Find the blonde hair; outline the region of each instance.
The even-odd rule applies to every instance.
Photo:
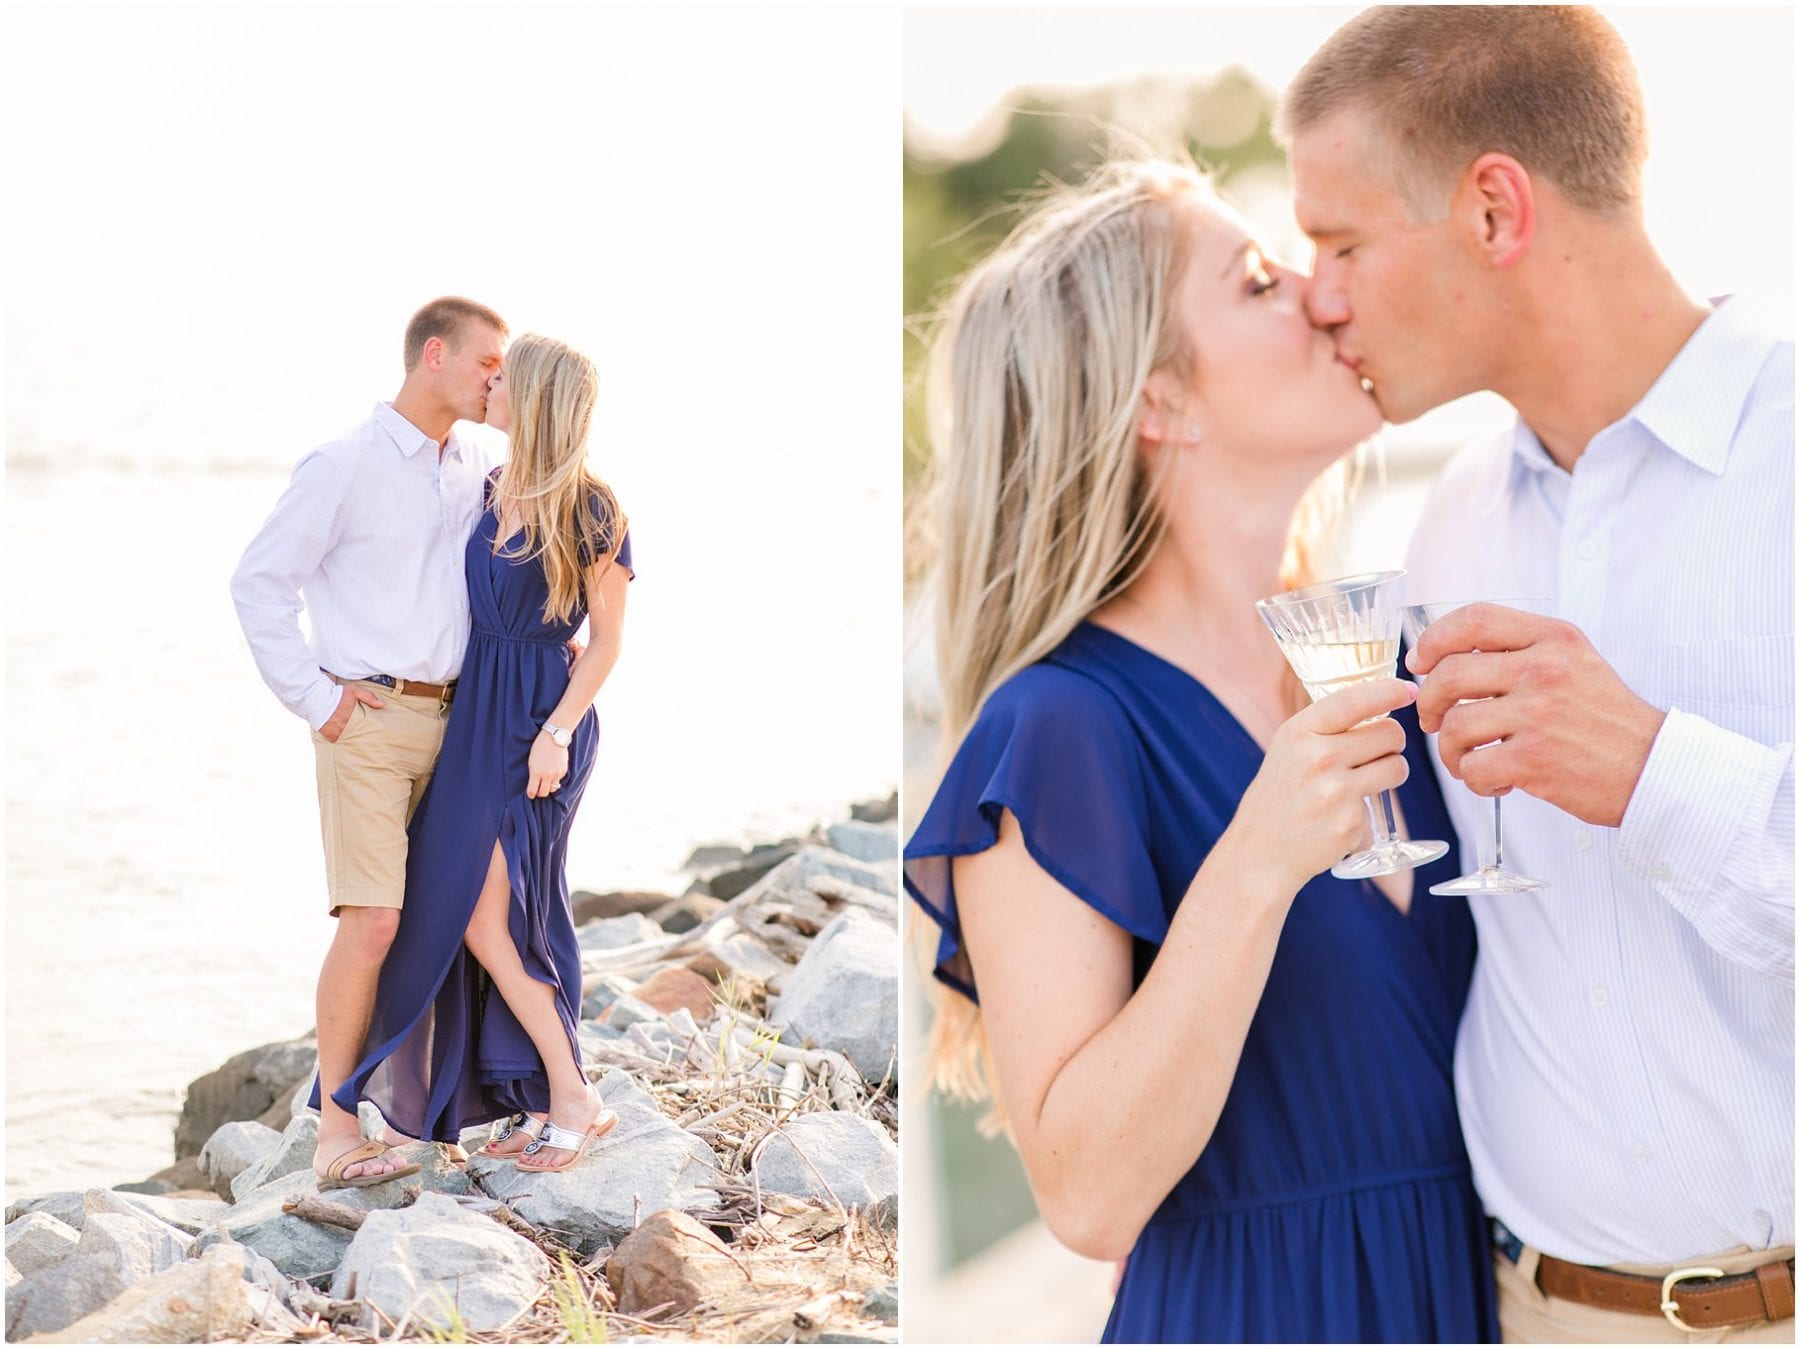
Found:
[[[1174,301],[1193,237],[1193,207],[1215,199],[1210,181],[1192,166],[1158,159],[1109,163],[1079,188],[1056,190],[960,282],[931,347],[927,388],[933,455],[927,467],[918,535],[928,558],[926,584],[935,604],[936,650],[946,748],[960,744],[987,698],[1006,680],[1051,653],[1095,610],[1132,584],[1153,552],[1165,527],[1154,501],[1171,456],[1139,454],[1140,395],[1154,370],[1191,360]],[[993,1103],[981,1129],[991,1134],[1006,1127],[978,1006],[931,979],[927,995],[935,1008],[928,1050],[930,1079],[948,1097]],[[1296,577],[1307,570],[1313,539],[1342,483],[1341,467],[1322,476],[1296,513],[1283,570]],[[915,925],[921,953],[935,935],[921,922]]]
[[[510,346],[505,359],[505,381],[511,415],[510,452],[496,483],[498,518],[506,519],[508,506],[518,509],[525,533],[521,550],[504,551],[505,540],[496,539],[495,553],[513,561],[542,557],[548,589],[544,622],[567,622],[584,602],[584,565],[615,560],[628,525],[610,488],[590,471],[586,461],[588,437],[598,389],[598,374],[590,359],[568,345],[540,335],[526,333]]]
[[[1420,220],[1441,218],[1458,175],[1483,152],[1504,152],[1555,185],[1572,203],[1599,214],[1619,214],[1636,208],[1648,146],[1645,110],[1630,55],[1616,31],[1590,7],[1524,4],[1495,6],[1395,5],[1370,7],[1341,27],[1316,51],[1284,93],[1275,129],[1283,144],[1343,108],[1366,110],[1373,114],[1374,159]]]

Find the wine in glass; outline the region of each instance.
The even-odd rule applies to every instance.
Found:
[[[1391,571],[1353,576],[1302,588],[1257,601],[1256,608],[1271,630],[1290,665],[1314,703],[1339,689],[1395,674],[1402,619],[1398,584],[1405,572]],[[1446,855],[1448,844],[1434,840],[1405,840],[1398,837],[1390,792],[1383,791],[1379,797],[1365,798],[1374,838],[1373,846],[1344,859],[1330,869],[1333,876],[1355,880],[1385,875],[1426,864]]]
[[[1549,884],[1509,871],[1504,864],[1501,840],[1501,796],[1493,796],[1492,861],[1478,859],[1477,869],[1469,874],[1430,887],[1430,893],[1442,895],[1517,894],[1547,889]],[[1404,629],[1409,645],[1416,650],[1426,628],[1439,619],[1473,601],[1405,605],[1403,619]],[[1551,605],[1545,600],[1502,600],[1492,602],[1533,613],[1547,613]]]

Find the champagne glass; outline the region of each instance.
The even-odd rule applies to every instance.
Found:
[[[1430,887],[1430,892],[1439,895],[1469,895],[1526,893],[1549,888],[1547,883],[1509,871],[1504,864],[1501,840],[1501,796],[1493,796],[1492,861],[1481,860],[1479,853],[1477,869],[1469,874]],[[1416,650],[1426,628],[1442,617],[1475,601],[1448,602],[1406,605],[1404,611],[1403,624],[1408,645]],[[1547,600],[1500,600],[1490,602],[1528,612],[1545,613],[1551,608]]]
[[[1402,621],[1399,581],[1406,574],[1398,570],[1358,575],[1306,587],[1257,601],[1257,610],[1271,630],[1290,665],[1314,702],[1339,689],[1395,674]],[[1448,844],[1434,840],[1398,839],[1390,791],[1364,800],[1374,836],[1374,846],[1345,858],[1330,869],[1333,876],[1354,881],[1389,874],[1430,863],[1447,854]]]

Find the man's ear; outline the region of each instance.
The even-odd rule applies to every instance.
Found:
[[[434,372],[442,369],[447,351],[447,345],[442,338],[434,336],[427,339],[424,345],[421,358],[426,367]]]
[[[1516,159],[1496,151],[1480,155],[1467,169],[1458,190],[1454,207],[1471,227],[1479,250],[1497,270],[1512,267],[1524,256],[1534,237],[1536,218],[1534,190],[1530,174]]]

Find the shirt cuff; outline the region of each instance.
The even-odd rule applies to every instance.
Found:
[[[305,719],[315,731],[320,729],[336,711],[342,700],[342,688],[321,676],[321,681],[317,686],[310,688],[293,710]]]
[[[1620,824],[1618,860],[1627,871],[1645,881],[1689,919],[1716,885],[1731,848],[1744,846],[1745,823],[1767,820],[1791,750],[1787,747],[1772,748],[1717,726],[1696,715],[1670,709],[1660,730]]]

